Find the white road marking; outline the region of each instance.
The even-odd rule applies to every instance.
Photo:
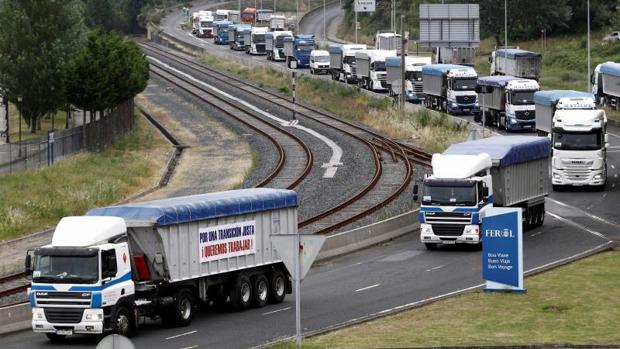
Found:
[[[576,222],[570,220],[551,212],[547,211],[547,215],[548,214],[555,218],[568,224],[576,227],[587,232],[603,239],[608,240],[608,238],[604,235],[596,231],[590,229]]]
[[[198,348],[198,345],[194,345],[192,346],[180,348],[178,349],[193,349]]]
[[[611,164],[611,168],[614,169],[615,169],[615,165],[613,164]]]
[[[177,335],[165,338],[167,340],[178,338],[184,336],[193,334],[197,332],[197,330],[193,330],[195,331],[191,331]]]
[[[445,267],[445,265],[442,265],[435,267],[425,270],[428,272],[440,269],[444,267]]]
[[[604,223],[615,227],[620,229],[620,224],[607,220],[603,218],[580,209],[557,200],[547,197],[546,200],[549,200],[560,205],[570,209],[578,211],[588,216],[589,217]],[[615,183],[611,186],[615,187]]]
[[[380,286],[380,284],[376,284],[369,286],[365,287],[355,290],[355,292],[359,292],[367,290]]]
[[[292,307],[287,307],[285,308],[284,308],[268,312],[263,313],[262,315],[264,316],[280,312],[288,310],[292,309],[290,308]]]
[[[610,136],[620,139],[620,136],[615,134],[609,133],[610,132],[606,133]]]
[[[540,235],[544,232],[543,231],[539,231],[539,232],[534,233],[530,235],[532,237]]]
[[[172,67],[153,57],[147,55],[147,58],[187,78],[212,90],[221,95],[238,102],[251,109],[279,123],[283,126],[289,126],[289,122],[264,111],[261,109],[243,100],[233,96],[217,88],[195,78],[190,75]],[[313,130],[300,125],[293,126],[294,127],[315,137],[324,142],[332,151],[332,155],[328,163],[324,163],[322,167],[327,169],[324,178],[333,178],[337,169],[337,167],[342,165],[341,159],[343,154],[342,148],[339,147],[335,142],[323,135]],[[326,177],[329,171],[330,177]]]

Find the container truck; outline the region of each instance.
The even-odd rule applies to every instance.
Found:
[[[534,93],[534,98],[536,109],[536,125],[539,135],[547,135],[551,140],[552,150],[551,181],[554,189],[558,189],[563,186],[593,186],[600,190],[605,188],[607,176],[607,162],[606,156],[608,145],[608,137],[606,132],[607,118],[604,111],[595,109],[595,100],[593,95],[589,93],[566,90],[549,90]]]
[[[356,63],[355,68],[356,79],[359,87],[367,89],[371,91],[387,91],[387,78],[385,62],[387,57],[396,56],[396,51],[390,50],[385,50],[369,49],[367,50],[358,50],[355,54],[355,59]]]
[[[246,33],[251,33],[251,25],[243,23],[245,24],[234,24],[229,27],[228,34],[229,34],[228,41],[230,49],[237,50],[241,51],[246,49]]]
[[[310,61],[309,65],[310,69],[310,74],[324,73],[325,74],[329,73],[329,52],[324,50],[313,50],[310,55]]]
[[[491,66],[490,75],[506,75],[530,79],[539,80],[540,74],[540,67],[542,55],[540,53],[517,49],[497,49],[491,53],[490,60]]]
[[[230,21],[229,16],[229,14],[230,10],[220,9],[218,9],[215,11],[214,18],[216,21]]]
[[[257,14],[257,22],[264,23],[270,22],[269,21],[270,19],[273,14],[273,10],[271,9],[257,9],[256,16]]]
[[[267,27],[252,27],[248,35],[246,31],[246,53],[254,55],[261,55],[266,54],[265,34],[267,33],[268,29]]]
[[[431,64],[431,57],[413,56],[405,56],[405,87],[406,99],[408,102],[419,103],[424,100],[422,76],[422,65]],[[399,96],[401,92],[401,57],[387,57],[385,62],[387,77],[387,83],[390,96]]]
[[[309,67],[310,52],[316,48],[316,44],[314,35],[296,35],[292,37],[284,37],[284,53],[286,57],[288,67],[292,69]]]
[[[270,17],[269,22],[269,30],[273,32],[274,31],[282,31],[286,30],[286,17],[283,15],[276,15],[272,14]]]
[[[475,56],[475,48],[471,47],[440,47],[433,50],[434,63],[439,64],[458,64],[469,65],[473,64]]]
[[[545,213],[545,198],[548,194],[550,145],[548,138],[532,136],[497,136],[452,145],[443,154],[434,154],[432,158],[432,174],[423,180],[422,197],[419,215],[421,241],[429,249],[434,249],[440,244],[482,244],[481,225],[488,207],[520,207],[523,211],[524,228],[531,228],[543,225]],[[414,185],[414,200],[418,200],[417,185]]]
[[[357,83],[355,75],[355,52],[361,50],[367,49],[367,46],[362,44],[334,44],[329,46],[328,50],[330,55],[330,69],[332,80],[342,81],[348,83]]]
[[[241,23],[241,20],[239,11],[235,10],[229,10],[228,13],[228,20],[234,23]]]
[[[477,73],[472,67],[448,64],[431,64],[422,66],[423,90],[425,97],[424,103],[426,107],[454,114],[478,114],[480,110],[475,90],[477,82]]]
[[[190,323],[198,303],[222,305],[227,304],[240,311],[251,306],[262,307],[269,302],[278,303],[292,290],[289,275],[270,239],[271,234],[297,234],[297,197],[294,191],[262,188],[213,193],[92,209],[86,215],[61,219],[54,232],[51,244],[29,251],[26,257],[26,270],[32,273],[32,281],[28,295],[32,310],[32,328],[34,332],[44,333],[52,340],[60,340],[72,334],[99,334],[110,331],[127,335],[147,318],[160,318],[165,325],[182,326]]]
[[[400,54],[402,44],[401,35],[394,33],[377,33],[375,39],[375,49],[382,50],[396,50]]]
[[[480,107],[483,111],[485,119],[485,124],[492,125],[508,131],[519,130],[534,130],[536,125],[534,98],[534,93],[539,90],[539,85],[536,80],[519,78],[511,76],[489,76],[478,78],[476,91],[478,92],[478,99]]]
[[[209,15],[202,15],[199,19],[199,26],[196,35],[201,38],[212,38],[213,36],[213,24],[214,20],[213,16]]]
[[[267,32],[265,35],[265,46],[268,60],[279,61],[284,61],[286,58],[284,54],[284,39],[287,37],[293,38],[293,35],[291,31],[277,31],[273,32]]]
[[[246,23],[255,23],[257,19],[256,14],[257,11],[256,8],[248,7],[241,12],[241,22]]]
[[[608,62],[597,65],[591,78],[592,88],[592,92],[595,96],[598,102],[604,105],[608,105],[614,108],[618,109],[620,105],[620,63]]]
[[[229,21],[225,20],[223,21],[215,21],[214,24],[214,43],[220,45],[224,45],[228,44],[228,39],[229,33],[228,35],[229,28],[233,23]]]

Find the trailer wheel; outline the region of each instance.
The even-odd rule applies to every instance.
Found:
[[[438,246],[438,244],[436,243],[424,243],[425,246],[427,250],[436,250]]]
[[[267,304],[269,293],[269,286],[267,278],[263,274],[252,277],[252,305],[257,308],[263,307]]]
[[[59,343],[63,342],[66,338],[66,336],[64,335],[59,335],[55,333],[45,333],[45,334],[50,341],[54,343]]]
[[[235,280],[230,292],[230,297],[233,308],[237,311],[242,311],[250,306],[252,299],[252,287],[249,278],[245,275],[239,274]]]
[[[193,318],[195,301],[192,293],[187,289],[180,289],[175,294],[173,303],[167,312],[161,316],[163,323],[167,325],[182,327],[190,324]]]
[[[129,336],[132,330],[132,325],[134,322],[132,318],[132,314],[128,308],[124,306],[118,307],[112,320],[112,331],[113,333],[125,336]]]
[[[284,300],[286,292],[286,285],[285,274],[278,270],[270,274],[269,279],[269,289],[268,296],[269,302],[275,304],[280,303]]]
[[[544,222],[545,218],[545,208],[544,204],[542,204],[538,206],[538,221],[537,219],[538,226],[542,226]]]

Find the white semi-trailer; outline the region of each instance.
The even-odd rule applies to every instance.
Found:
[[[394,33],[377,33],[375,39],[375,49],[382,50],[396,50],[400,54],[402,44],[401,35]]]
[[[490,59],[491,66],[490,75],[506,75],[529,79],[539,80],[540,74],[540,68],[542,56],[540,53],[517,49],[499,49],[492,52]]]
[[[549,90],[536,92],[534,98],[536,109],[536,126],[539,134],[549,136],[553,150],[552,165],[552,184],[554,189],[564,186],[594,186],[602,190],[606,186],[607,172],[606,156],[608,145],[608,137],[606,132],[607,118],[604,111],[595,109],[595,100],[593,95],[589,93],[569,90]]]
[[[360,50],[355,52],[355,69],[356,79],[359,87],[367,89],[371,91],[387,91],[387,78],[385,62],[387,57],[396,56],[396,51],[392,50],[382,50],[370,49],[368,50]]]
[[[592,88],[592,92],[601,104],[610,106],[617,109],[620,107],[620,63],[607,62],[597,65],[591,78]]]
[[[367,49],[367,46],[362,44],[333,44],[335,45],[330,45],[328,49],[330,57],[330,71],[332,76],[332,80],[342,81],[348,83],[356,83],[355,72],[355,52],[361,50]]]
[[[245,189],[93,209],[84,216],[63,218],[56,227],[51,244],[30,251],[26,258],[26,269],[32,271],[32,282],[28,298],[32,307],[32,330],[44,334],[54,341],[75,334],[98,334],[109,331],[127,335],[145,318],[159,318],[166,324],[181,326],[190,324],[198,302],[223,304],[228,301],[235,310],[242,310],[250,306],[261,307],[269,302],[280,303],[291,290],[289,275],[270,239],[272,234],[297,234],[297,197],[294,191],[270,189]]]
[[[479,107],[477,95],[475,91],[477,84],[478,75],[472,67],[448,64],[431,64],[422,66],[423,91],[425,98],[424,102],[426,107],[454,114],[473,114],[475,115],[479,113]]]
[[[429,64],[431,64],[431,57],[415,56],[405,56],[405,89],[406,101],[414,103],[419,103],[424,100],[422,74],[422,66]],[[387,82],[390,96],[399,96],[401,93],[401,77],[402,57],[398,56],[394,57],[387,57],[385,62],[387,77]]]
[[[547,138],[531,136],[497,136],[478,140],[454,144],[442,154],[434,154],[432,158],[432,175],[424,179],[419,217],[421,242],[429,249],[434,249],[440,244],[482,244],[481,225],[487,209],[491,207],[520,207],[523,211],[524,228],[532,228],[543,224],[545,213],[545,198],[548,194],[549,182],[549,166],[550,144]],[[417,184],[414,188],[414,200],[418,199]]]
[[[478,94],[479,105],[484,111],[485,123],[491,125],[511,131],[516,130],[534,130],[536,125],[534,98],[534,93],[539,90],[539,85],[536,80],[519,78],[511,76],[488,76],[488,77],[478,77],[476,90]]]

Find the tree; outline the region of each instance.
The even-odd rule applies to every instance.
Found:
[[[65,105],[65,70],[79,43],[83,28],[80,13],[79,4],[73,0],[2,0],[0,4],[0,86],[7,91],[9,100],[17,105],[30,128],[33,134],[36,130],[38,119],[43,115]],[[16,102],[21,98],[21,103]]]
[[[84,4],[84,17],[86,25],[92,28],[98,28],[110,31],[114,30],[123,31],[123,22],[120,16],[119,9],[118,7],[120,4],[118,0],[83,0]]]

